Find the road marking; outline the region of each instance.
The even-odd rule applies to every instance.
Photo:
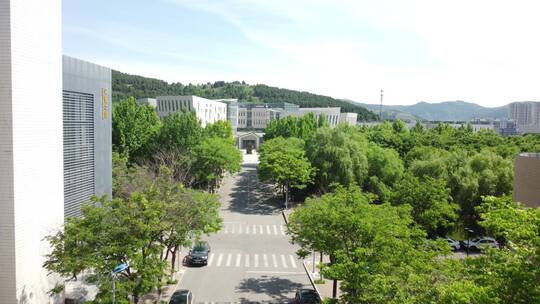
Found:
[[[259,267],[259,258],[258,254],[255,254],[254,257],[254,267]]]
[[[237,254],[236,261],[236,267],[240,267],[241,258],[241,254]]]
[[[226,265],[224,266],[229,267],[231,264],[232,254],[229,253],[227,257]]]
[[[284,268],[288,268],[288,266],[286,260],[285,255],[281,254],[280,257],[281,255],[281,260],[283,267]]]
[[[295,260],[293,256],[291,255],[289,255],[291,264],[293,268],[297,268],[297,265]]]
[[[282,225],[280,225],[281,234],[284,235],[285,235],[284,226]]]
[[[270,227],[269,225],[266,225],[266,228],[267,234],[271,234]]]
[[[270,266],[268,266],[268,262],[267,255],[265,254],[263,254],[263,257],[264,267],[266,267],[266,268]]]
[[[213,261],[214,257],[214,253],[211,253],[208,260],[208,265],[206,266],[210,267]]]
[[[272,259],[274,267],[275,268],[279,267],[278,266],[277,259],[275,254],[272,254]]]
[[[263,234],[263,226],[261,225],[259,225],[259,230],[260,234]]]
[[[233,224],[231,233],[234,234],[235,232],[235,225]]]
[[[258,270],[255,270],[251,271],[246,271],[246,273],[252,273],[265,274],[263,273],[270,274],[289,274],[294,275],[298,274],[305,275],[305,272],[294,272],[276,271],[268,271],[262,270],[256,271]]]
[[[257,234],[256,227],[256,225],[253,225],[253,234]]]
[[[246,229],[246,234],[250,234],[249,224],[248,226],[247,224]]]
[[[218,257],[217,263],[216,266],[219,267],[221,266],[221,263],[223,258],[223,254],[221,252]]]
[[[225,227],[224,232],[226,234],[228,234],[228,227],[226,224],[225,226],[224,229]]]
[[[278,235],[277,227],[278,226],[274,225],[273,226],[274,235]]]
[[[242,234],[242,224],[241,226],[240,224],[238,233],[241,234]]]
[[[249,256],[248,254],[245,254],[245,267],[250,267],[250,263]]]

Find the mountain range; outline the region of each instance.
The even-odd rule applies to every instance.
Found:
[[[445,101],[447,102],[435,103],[420,102],[413,105],[383,105],[383,117],[386,119],[419,120],[417,119],[432,121],[468,121],[477,118],[483,118],[498,119],[507,118],[508,112],[508,106],[494,107],[484,107],[473,103],[462,101]],[[354,102],[353,103],[363,106],[372,111],[378,114],[380,105],[376,104],[369,104]]]

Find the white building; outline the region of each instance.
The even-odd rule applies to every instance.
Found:
[[[358,115],[357,113],[340,113],[339,123],[341,123],[353,126],[357,125],[357,121]]]
[[[141,99],[137,99],[137,102],[142,105],[149,105],[154,108],[158,107],[157,106],[157,100],[154,98],[139,98]]]
[[[222,120],[227,120],[227,104],[222,102],[207,99],[195,96],[159,96],[156,98],[157,102],[157,112],[160,117],[165,117],[171,113],[183,110],[188,111],[194,111],[201,122],[203,127],[210,123]]]
[[[50,248],[43,238],[61,227],[64,219],[63,168],[62,54],[61,0],[0,0],[0,304],[29,303],[56,303],[61,299],[52,299],[46,294],[58,281],[42,267]]]
[[[325,115],[330,127],[335,127],[339,124],[340,118],[340,113],[341,107],[328,107],[326,108],[299,108],[297,112],[289,113],[287,114],[300,117],[306,115],[304,114],[310,113],[314,114],[317,120],[318,120],[321,115]]]

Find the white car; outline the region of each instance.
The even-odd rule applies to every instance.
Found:
[[[480,250],[483,248],[491,247],[494,248],[499,248],[499,244],[494,238],[490,237],[481,237],[470,240],[465,240],[463,243],[464,248],[468,248],[470,250]]]
[[[459,251],[461,247],[459,242],[451,238],[445,238],[449,245],[453,250],[454,251]]]

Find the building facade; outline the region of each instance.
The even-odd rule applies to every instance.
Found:
[[[0,0],[0,226],[0,304],[29,303],[58,303],[61,299],[49,297],[47,293],[59,280],[53,276],[49,276],[43,266],[46,254],[50,252],[50,246],[42,239],[62,226],[64,220],[62,90],[61,0]]]
[[[194,111],[196,115],[199,119],[203,127],[211,123],[222,120],[227,120],[227,104],[222,102],[207,99],[195,96],[159,96],[155,99],[157,100],[157,112],[160,117],[164,117],[172,113],[182,111]]]
[[[518,133],[540,133],[540,102],[527,101],[529,102],[516,102],[509,104],[508,108],[509,112],[509,119],[513,120],[518,124]]]
[[[106,195],[109,199],[112,198],[112,146],[111,123],[111,69],[67,56],[63,56],[63,128],[64,184],[64,216],[81,216],[81,203],[88,202],[93,195],[100,196]]]
[[[529,207],[540,207],[540,153],[522,153],[516,157],[515,162],[514,186],[513,197],[514,201],[520,202]]]
[[[149,105],[154,108],[158,107],[157,106],[157,100],[154,98],[141,98],[137,100],[138,103],[142,105]]]
[[[262,104],[256,103],[238,103],[238,129],[245,131],[253,130],[260,131],[264,130],[269,123],[274,120],[288,115],[284,113],[296,113],[300,106],[289,103],[283,102],[281,103],[266,103]]]
[[[340,113],[340,115],[339,122],[345,124],[352,126],[358,125],[357,124],[358,114],[356,113]]]

